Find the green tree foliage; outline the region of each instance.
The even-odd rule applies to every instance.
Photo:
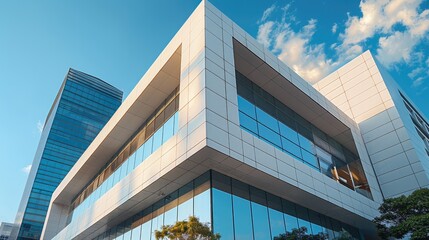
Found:
[[[274,240],[323,240],[328,239],[328,236],[325,234],[320,233],[316,235],[310,234],[307,233],[307,228],[305,227],[299,227],[301,228],[296,228],[292,229],[292,232],[288,232],[281,234],[278,236],[274,237]]]
[[[305,227],[299,227],[301,228],[296,228],[292,229],[292,232],[287,232],[273,238],[275,240],[325,240],[329,239],[328,235],[324,233],[320,233],[315,235],[307,233],[307,228]],[[343,229],[339,234],[340,235],[333,239],[336,240],[349,240],[354,239],[350,233]]]
[[[180,221],[177,222],[173,225],[169,225],[163,226],[160,231],[156,230],[155,233],[156,240],[162,240],[166,239],[175,240],[219,240],[221,235],[212,233],[208,224],[201,223],[197,217],[190,216],[188,220]]]
[[[381,215],[373,220],[377,228],[379,236],[384,239],[388,239],[389,237],[400,238],[404,237],[406,235],[410,235],[412,239],[429,239],[429,189],[425,188],[425,189],[416,190],[410,196],[402,196],[395,198],[386,199],[382,205],[379,208]]]

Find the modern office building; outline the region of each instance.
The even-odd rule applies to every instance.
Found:
[[[365,145],[369,155],[383,195],[386,198],[396,197],[404,194],[407,195],[418,189],[429,187],[429,122],[412,103],[409,99],[383,67],[373,57],[369,51],[367,51],[314,85],[326,98],[337,106],[358,124]]]
[[[15,224],[11,223],[2,222],[0,225],[0,240],[9,240],[12,232],[16,226]]]
[[[64,80],[48,115],[43,129],[37,151],[35,155],[18,211],[16,218],[16,224],[20,227],[13,234],[12,239],[40,239],[40,237],[52,194],[56,188],[79,158],[120,105],[122,100],[122,92],[109,84],[97,78],[70,68]]]
[[[375,229],[371,221],[378,213],[378,208],[383,199],[383,184],[379,184],[370,156],[375,152],[364,144],[369,143],[367,134],[362,135],[361,122],[339,105],[335,104],[298,75],[211,4],[204,0],[191,15],[67,175],[53,194],[42,235],[43,239],[133,239],[154,240],[154,231],[191,215],[199,217],[201,221],[209,223],[215,233],[219,233],[223,239],[271,239],[299,227],[305,227],[308,234],[326,236],[332,240],[345,230],[358,239],[375,237]],[[353,70],[345,68],[338,70],[346,72]]]

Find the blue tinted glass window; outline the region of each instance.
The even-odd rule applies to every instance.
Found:
[[[114,172],[112,176],[113,176],[112,186],[111,184],[110,188],[111,188],[119,181],[120,169],[120,168],[118,169]]]
[[[153,136],[152,136],[145,142],[144,147],[143,160],[150,156],[152,153],[152,148]]]
[[[238,240],[249,240],[253,239],[253,231],[251,213],[251,205],[249,200],[241,198],[242,197],[233,196],[234,215],[235,239]]]
[[[141,240],[146,239],[151,239],[151,229],[152,225],[151,227],[152,221],[150,220],[148,221],[143,224],[142,223],[141,232],[141,238],[140,238]]]
[[[239,110],[243,112],[249,116],[255,119],[256,119],[255,106],[251,103],[242,97],[240,96],[238,96],[238,102]]]
[[[304,150],[302,151],[303,159],[306,163],[307,163],[312,167],[316,169],[319,169],[318,162],[318,161],[315,155]]]
[[[280,235],[280,234],[285,233],[285,228],[283,216],[283,213],[280,212],[276,210],[269,208],[269,215],[271,231],[273,238]]]
[[[287,126],[283,123],[279,122],[279,126],[281,135],[291,141],[298,145],[299,145],[298,134],[296,131],[291,128]]]
[[[114,174],[113,174],[111,175],[110,175],[107,181],[106,189],[106,193],[109,189],[111,189],[113,185]]]
[[[155,152],[162,144],[162,135],[163,129],[161,128],[157,130],[153,136],[153,147],[152,151]]]
[[[287,139],[283,138],[282,137],[282,142],[283,150],[284,150],[291,154],[295,156],[295,157],[302,158],[301,149],[301,148],[292,142]]]
[[[219,233],[223,239],[234,239],[233,225],[232,206],[232,199],[231,194],[221,191],[217,189],[212,189],[213,199],[213,228],[215,233]]]
[[[308,211],[306,208],[296,205],[296,208],[298,220],[298,224],[300,228],[303,227],[304,227],[307,229],[307,233],[309,234],[313,234],[312,233],[311,225],[309,221]]]
[[[315,147],[316,153],[319,160],[319,162],[320,168],[322,173],[330,177],[333,177],[334,166],[332,156],[330,153],[328,153],[319,147]]]
[[[245,114],[244,115],[241,111],[239,114],[239,117],[241,126],[250,131],[254,133],[254,134],[258,134],[258,132],[256,120],[255,120],[252,118],[251,118]]]
[[[280,235],[281,234],[285,233],[286,230],[283,215],[283,211],[281,198],[278,197],[267,193],[267,197],[269,216],[271,232],[271,234],[273,238]]]
[[[137,227],[132,230],[131,236],[131,240],[140,240],[141,230],[141,225]]]
[[[177,207],[173,207],[175,208],[169,209],[169,210],[165,212],[164,217],[164,225],[174,225],[176,221],[177,217]]]
[[[137,151],[136,150],[135,159],[134,168],[135,168],[143,161],[143,157],[144,147],[146,145],[142,145],[142,147],[141,145]]]
[[[120,172],[119,177],[119,181],[123,179],[127,174],[127,167],[128,161],[125,161],[121,166],[119,170]]]
[[[208,189],[194,197],[194,216],[198,217],[201,223],[210,223],[211,221],[211,213],[210,208],[211,210],[210,203],[210,189]]]
[[[171,138],[174,134],[174,116],[173,116],[164,124],[163,129],[163,142],[164,142]]]
[[[259,122],[263,124],[271,129],[276,132],[279,133],[278,121],[273,117],[259,108],[256,108],[258,122]]]
[[[295,204],[285,200],[282,200],[283,210],[286,227],[286,229],[288,232],[292,232],[293,229],[297,229],[298,227],[298,220],[296,217],[296,213]]]
[[[135,160],[136,153],[133,153],[129,158],[129,160],[128,158],[126,165],[127,163],[127,174],[131,172],[134,168]]]
[[[180,189],[179,190],[179,196],[178,217],[178,221],[186,220],[191,216],[193,215],[193,186],[191,182]]]
[[[100,196],[101,196],[106,193],[107,187],[107,180],[104,182],[103,183],[100,187]]]
[[[259,134],[262,138],[279,147],[281,147],[282,144],[281,143],[280,135],[270,129],[259,123],[258,124]]]
[[[163,215],[164,214],[160,213],[161,214],[156,217],[152,219],[152,239],[156,239],[155,236],[155,231],[157,230],[161,230],[161,229],[163,225]]]
[[[131,230],[129,230],[123,234],[123,240],[131,240]]]
[[[269,239],[271,238],[270,233],[270,229],[268,215],[268,211],[267,207],[254,202],[251,203],[253,217],[252,215],[254,234],[254,239],[257,240],[264,240]]]
[[[308,151],[313,153],[314,152],[313,145],[312,141],[311,141],[305,137],[299,134],[298,134],[300,145],[302,148]]]

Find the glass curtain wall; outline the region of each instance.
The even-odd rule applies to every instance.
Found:
[[[142,126],[141,130],[132,138],[112,161],[110,161],[90,183],[81,192],[75,199],[71,207],[71,212],[69,215],[69,222],[80,215],[117,183],[126,176],[176,133],[178,129],[178,89],[176,89],[154,112]]]
[[[369,198],[372,198],[368,184],[359,158],[353,153],[279,101],[267,92],[252,82],[239,72],[236,72],[237,80],[239,119],[241,127],[247,131],[291,156],[337,181],[343,185]]]
[[[58,101],[58,107],[50,110],[47,120],[52,118],[52,126],[46,125],[44,127],[42,135],[47,137],[45,143],[40,143],[38,151],[42,153],[39,159],[34,161],[40,161],[39,165],[33,164],[35,173],[34,182],[27,182],[27,190],[29,195],[24,194],[18,216],[23,216],[21,220],[16,219],[20,222],[18,235],[18,239],[40,239],[42,231],[52,194],[57,187],[90,144],[104,126],[120,105],[122,101],[122,92],[105,82],[97,78],[76,70],[70,69],[65,79],[64,86],[60,91],[54,104]],[[44,141],[42,137],[40,141]]]
[[[162,225],[170,225],[194,215],[198,217],[202,223],[209,223],[215,233],[220,233],[221,239],[230,240],[267,240],[289,234],[294,230],[302,227],[306,227],[306,234],[314,239],[334,239],[340,236],[341,231],[347,231],[356,239],[361,239],[358,229],[306,208],[214,171],[209,171],[159,201],[121,224],[109,230],[94,239],[99,240],[111,239],[130,240],[154,240],[154,231],[160,229]]]
[[[166,196],[157,202],[117,226],[112,228],[93,239],[102,240],[155,240],[155,231],[160,230],[163,225],[174,225],[178,221],[187,220],[189,216],[195,216],[199,218],[200,222],[211,224],[211,202],[210,179],[210,171],[206,173]]]

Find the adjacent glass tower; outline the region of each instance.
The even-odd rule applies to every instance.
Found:
[[[20,229],[12,234],[12,239],[40,239],[41,234],[52,194],[56,188],[83,153],[121,104],[123,93],[109,84],[95,77],[70,68],[65,78],[46,120],[42,134],[18,211],[16,221]]]

